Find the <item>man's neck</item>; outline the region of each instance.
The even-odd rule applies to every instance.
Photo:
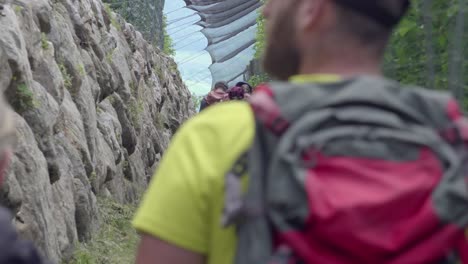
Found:
[[[315,57],[314,59],[305,59],[299,69],[299,74],[303,75],[312,74],[333,74],[338,75],[343,78],[349,78],[361,75],[381,76],[382,73],[379,60],[367,57],[367,56],[357,54],[355,53],[348,52],[339,54],[335,53],[334,56],[323,54],[319,58]]]

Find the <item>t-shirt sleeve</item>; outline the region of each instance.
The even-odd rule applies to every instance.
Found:
[[[217,170],[215,160],[219,158],[214,150],[216,146],[216,134],[206,126],[202,124],[195,118],[180,129],[174,137],[170,146],[165,154],[136,215],[133,222],[134,227],[140,232],[148,234],[188,250],[203,254],[208,252],[208,234],[210,183],[209,176]]]

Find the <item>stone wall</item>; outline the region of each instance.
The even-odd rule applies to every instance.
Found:
[[[9,4],[4,4],[0,16],[0,87],[17,113],[17,144],[12,164],[5,183],[2,188],[0,201],[14,211],[14,223],[23,237],[34,240],[48,258],[56,262],[71,256],[76,242],[88,240],[99,227],[99,220],[96,196],[112,197],[121,202],[131,202],[138,198],[146,186],[173,134],[180,125],[194,113],[190,93],[181,80],[173,60],[148,44],[134,28],[104,7],[101,0],[8,0]]]

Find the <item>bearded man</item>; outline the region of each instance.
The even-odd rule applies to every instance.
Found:
[[[393,239],[381,241],[382,247],[374,251],[367,251],[368,244],[345,244],[347,238],[329,229],[329,234],[337,239],[328,241],[323,231],[318,237],[309,237],[311,244],[315,243],[314,248],[302,248],[300,257],[306,258],[288,259],[291,252],[285,251],[270,262],[240,261],[235,249],[246,245],[238,244],[239,230],[233,225],[222,226],[223,212],[227,208],[226,201],[233,198],[226,194],[226,187],[234,185],[226,181],[226,175],[243,154],[251,148],[258,129],[255,110],[246,102],[231,102],[210,108],[184,125],[175,136],[163,159],[134,220],[134,226],[143,236],[138,250],[137,263],[142,264],[158,263],[183,264],[205,264],[324,263],[435,263],[431,262],[398,262],[397,257],[404,256],[410,246],[387,246],[404,235],[393,230],[379,230],[386,234],[390,233]],[[386,47],[393,30],[408,9],[409,1],[403,0],[267,0],[263,10],[266,21],[267,41],[263,68],[274,78],[282,82],[283,89],[317,89],[330,96],[353,83],[362,76],[379,86],[386,86],[380,67]],[[318,98],[295,97],[304,106]],[[241,186],[233,187],[245,189],[250,183],[248,175],[244,175]],[[356,241],[375,235],[365,231],[357,235]],[[382,212],[379,217],[383,222],[395,216]],[[250,251],[260,250],[259,244],[248,244]],[[334,201],[333,197],[324,206],[331,209]],[[369,227],[380,224],[375,218]],[[329,217],[330,224],[340,219]],[[369,148],[355,149],[365,153]],[[340,148],[328,151],[339,152],[344,150]],[[252,164],[262,160],[247,160]],[[356,220],[366,215],[354,215]],[[418,255],[430,254],[430,249]],[[321,199],[321,193],[316,193],[317,199]],[[346,143],[351,147],[355,147],[353,142]],[[295,213],[284,207],[285,212]],[[370,86],[359,89],[374,89]],[[341,197],[342,193],[337,193],[335,197]],[[273,126],[282,124],[273,122]],[[374,242],[380,245],[378,238]],[[314,256],[312,250],[318,250]],[[287,220],[294,222],[293,218]]]

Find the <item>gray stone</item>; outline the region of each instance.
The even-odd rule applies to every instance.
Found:
[[[0,191],[0,202],[12,210],[14,217],[13,221],[22,237],[33,240],[45,255],[56,263],[69,260],[78,241],[88,241],[100,227],[97,197],[111,197],[117,201],[125,203],[137,201],[149,182],[172,136],[180,125],[194,114],[190,93],[175,70],[174,61],[149,44],[133,26],[115,17],[122,28],[114,28],[101,0],[66,0],[60,1],[38,0],[14,0],[22,6],[5,5],[0,20],[0,92],[5,92],[7,98],[17,113],[17,131],[18,141],[6,181]],[[159,1],[158,8],[162,8],[163,1]]]

